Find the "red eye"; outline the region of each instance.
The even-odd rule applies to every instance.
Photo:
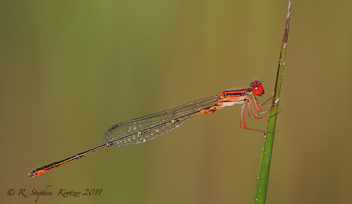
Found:
[[[259,95],[259,96],[265,93],[264,91],[264,87],[262,85],[259,81],[254,81],[254,83],[253,81],[251,85],[252,89],[252,90],[255,95]]]

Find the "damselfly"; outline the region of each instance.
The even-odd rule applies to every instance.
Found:
[[[171,131],[178,127],[193,117],[199,115],[213,113],[220,109],[237,104],[242,104],[240,127],[246,129],[261,132],[266,132],[258,129],[247,128],[245,117],[246,101],[248,106],[248,116],[253,117],[257,119],[270,116],[271,115],[261,116],[261,115],[269,111],[269,109],[273,104],[263,107],[261,107],[271,99],[270,98],[262,104],[257,101],[256,96],[260,96],[264,94],[264,89],[260,81],[253,81],[250,88],[225,91],[221,92],[217,95],[193,101],[173,109],[168,110],[148,115],[119,123],[113,126],[106,131],[103,138],[105,144],[75,155],[63,160],[35,169],[28,174],[28,176],[33,178],[42,175],[47,172],[66,164],[72,162],[97,151],[112,146],[128,146],[146,142],[157,138],[162,135]]]

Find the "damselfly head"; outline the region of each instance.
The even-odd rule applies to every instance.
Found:
[[[265,93],[264,88],[261,82],[259,81],[254,81],[251,83],[251,87],[254,94],[260,96],[264,94]]]

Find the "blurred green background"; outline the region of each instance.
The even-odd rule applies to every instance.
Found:
[[[253,203],[263,139],[262,134],[239,128],[240,106],[231,107],[211,115],[197,117],[181,127],[154,141],[139,145],[121,148],[109,148],[34,179],[28,178],[27,174],[33,169],[65,158],[102,144],[102,136],[107,129],[116,123],[148,114],[176,107],[193,100],[213,95],[227,89],[248,87],[254,79],[265,80],[266,95],[260,101],[267,99],[273,90],[288,1],[145,1],[1,1],[0,12],[0,162],[0,198],[3,203],[34,203],[36,196],[25,197],[17,194],[21,188],[28,194],[34,189],[51,191],[55,195],[39,197],[37,203],[210,203]],[[352,1],[308,1],[293,1],[291,24],[278,121],[267,200],[267,203],[307,204],[350,203],[352,195],[352,126],[350,86],[352,57]],[[100,196],[61,197],[57,195],[61,189],[85,192],[86,189],[103,189]],[[249,126],[265,129],[266,119],[259,121],[248,120]],[[9,196],[10,189],[15,189],[15,195]]]

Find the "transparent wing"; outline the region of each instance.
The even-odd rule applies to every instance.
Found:
[[[214,105],[217,104],[218,96],[213,96],[193,101],[173,109],[168,110],[148,115],[123,122],[117,124],[108,129],[105,133],[102,140],[106,143],[111,143],[111,145],[119,146],[126,146],[133,145],[146,142],[155,139],[164,134],[173,130],[181,125],[197,114],[201,109],[205,109]]]

